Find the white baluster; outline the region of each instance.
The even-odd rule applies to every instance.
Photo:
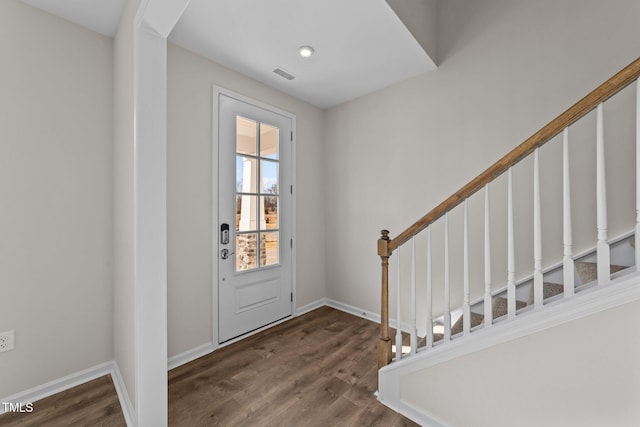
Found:
[[[426,341],[427,347],[433,347],[433,331],[432,308],[432,270],[431,247],[431,226],[428,226],[426,231],[427,245],[427,283],[426,290],[427,296],[426,319],[427,322],[426,327]]]
[[[606,176],[604,142],[604,111],[603,102],[597,106],[597,136],[596,141],[597,145],[596,150],[596,169],[597,191],[596,197],[597,211],[597,277],[600,284],[610,281],[610,250],[608,242],[607,208],[606,185]]]
[[[569,129],[565,128],[563,132],[563,243],[564,247],[563,260],[563,272],[564,294],[565,298],[571,297],[574,293],[575,284],[574,275],[574,262],[573,257],[572,234],[571,196],[570,185],[569,137]]]
[[[416,308],[416,270],[415,247],[415,235],[412,239],[411,254],[411,317],[412,327],[410,340],[411,344],[411,354],[415,354],[417,351],[417,331]]]
[[[534,307],[541,307],[543,304],[543,284],[542,261],[542,238],[541,215],[540,189],[539,170],[539,157],[538,148],[534,152],[534,237],[534,273],[533,277],[534,281]]]
[[[399,361],[402,357],[402,344],[401,321],[401,259],[400,254],[401,252],[400,247],[397,252],[397,314],[396,316],[397,320],[395,341],[396,347],[396,361]]]
[[[640,271],[640,243],[638,240],[640,237],[640,78],[637,82],[636,105],[636,223],[634,240],[635,239],[635,260],[636,269]]]
[[[444,340],[446,341],[450,340],[451,336],[450,290],[449,257],[449,236],[448,215],[448,211],[445,215],[445,228],[444,243],[445,247],[444,252],[445,261],[444,282]]]
[[[464,335],[470,334],[471,324],[470,290],[469,269],[469,252],[468,229],[468,199],[465,199],[464,204],[464,235],[463,272],[464,289],[463,291],[464,295],[463,310],[463,327]]]
[[[493,322],[492,315],[492,306],[491,283],[491,262],[490,239],[490,220],[489,197],[489,187],[488,183],[485,187],[485,201],[484,236],[484,277],[485,281],[484,304],[484,319],[485,327],[491,327]]]
[[[508,228],[507,248],[508,252],[507,257],[507,288],[508,310],[508,319],[516,316],[516,297],[515,274],[515,253],[514,234],[513,187],[512,168],[510,167],[508,171],[508,214],[507,212]]]

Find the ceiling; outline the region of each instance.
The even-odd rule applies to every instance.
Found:
[[[169,37],[169,41],[284,92],[321,108],[331,107],[433,69],[434,63],[385,0],[232,0],[192,0]],[[126,0],[21,0],[26,3],[108,36],[114,36]],[[298,56],[297,49],[304,44],[315,48],[315,55],[306,59]],[[272,72],[278,67],[295,76],[294,80],[288,80]]]

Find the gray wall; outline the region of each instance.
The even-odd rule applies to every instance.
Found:
[[[212,252],[212,183],[217,181],[217,169],[212,164],[212,89],[214,84],[295,114],[297,122],[296,160],[297,176],[297,223],[295,232],[297,261],[296,267],[297,306],[301,307],[326,296],[324,251],[325,243],[325,220],[323,214],[324,183],[323,156],[323,111],[216,64],[177,46],[169,45],[168,58],[168,298],[169,357],[173,356],[210,342],[212,338],[212,284],[218,273],[216,259]]]
[[[380,270],[375,243],[381,229],[390,229],[393,237],[601,83],[638,56],[640,3],[634,0],[599,1],[451,0],[439,4],[438,69],[328,110],[325,125],[325,162],[327,241],[335,243],[327,246],[327,297],[378,313]],[[634,219],[632,130],[634,106],[619,116],[619,105],[607,106],[606,124],[616,122],[624,131],[621,138],[612,130],[607,130],[608,144],[610,237],[631,229]],[[586,183],[582,189],[575,189],[573,196],[575,219],[575,252],[595,246],[595,193],[594,172],[595,122],[592,114],[584,125],[572,131],[573,184]],[[561,261],[561,162],[559,144],[541,151],[543,204],[543,266]],[[514,170],[516,198],[517,275],[521,277],[533,272],[532,235],[531,160],[526,160]],[[506,284],[506,187],[504,178],[492,187],[493,282],[497,286]],[[481,196],[471,199],[472,296],[481,296],[483,287],[482,229],[483,213]],[[462,288],[462,215],[459,209],[451,217],[453,305],[462,303]],[[442,224],[436,226],[434,248],[435,310],[442,297]],[[424,261],[418,269],[418,283],[424,283]],[[622,98],[632,101],[627,90]]]
[[[2,53],[0,111],[0,303],[0,331],[15,329],[15,350],[0,354],[0,396],[7,396],[113,359],[112,321],[113,317],[112,289],[113,249],[112,180],[113,40],[12,0],[0,1],[0,49]]]

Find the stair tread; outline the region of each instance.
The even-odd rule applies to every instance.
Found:
[[[494,298],[492,306],[492,316],[493,320],[500,318],[508,313],[508,299],[504,297],[499,296]],[[564,293],[564,285],[559,283],[543,282],[543,299],[547,299],[560,294]],[[583,262],[576,262],[576,267],[581,277],[583,283],[587,283],[583,277],[582,273],[594,274],[592,281],[597,277],[597,264],[592,262]],[[451,329],[451,336],[461,333],[464,327],[464,315],[460,316]],[[480,325],[484,322],[484,315],[479,313],[471,312],[471,329]],[[627,268],[627,266],[612,264],[610,268],[612,274]],[[516,300],[516,310],[520,310],[528,305],[527,301]],[[433,336],[434,343],[443,340],[445,334],[439,333],[434,333]],[[530,303],[533,303],[534,297],[534,287],[531,285],[530,298]]]
[[[456,322],[453,326],[451,330],[451,335],[455,335],[463,331],[464,323],[464,314]],[[471,328],[480,325],[484,319],[484,315],[477,313],[471,312]]]
[[[501,297],[497,297],[494,299],[492,311],[492,316],[494,320],[503,316],[508,313],[508,302],[507,298]],[[528,305],[526,301],[516,300],[516,310],[520,309]]]
[[[576,268],[581,280],[582,284],[585,284],[593,281],[597,279],[597,263],[591,262],[580,261],[576,263]],[[612,274],[622,270],[628,268],[627,266],[612,264],[610,266],[610,273]]]
[[[547,282],[543,282],[543,300],[547,299],[560,294],[564,292],[564,285],[555,283]],[[529,300],[531,304],[534,302],[534,286],[532,285],[530,289]]]

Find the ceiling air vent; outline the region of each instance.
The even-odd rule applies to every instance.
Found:
[[[296,77],[295,76],[279,67],[278,67],[273,70],[274,73],[279,75],[284,78],[288,80],[292,80]]]

